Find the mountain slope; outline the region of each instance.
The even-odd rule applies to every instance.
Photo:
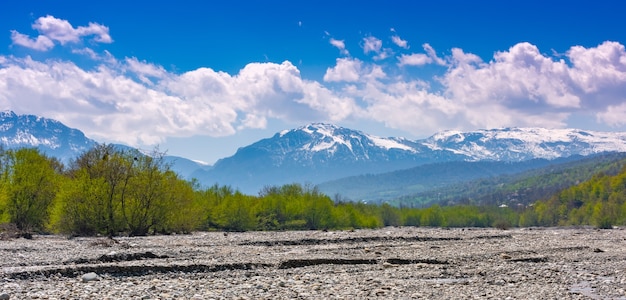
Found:
[[[369,203],[376,202],[383,202],[407,195],[411,195],[444,188],[448,186],[481,178],[489,178],[507,174],[513,174],[582,158],[578,157],[560,158],[554,160],[540,159],[533,159],[528,161],[518,162],[483,161],[461,161],[427,164],[408,169],[399,170],[385,173],[354,176],[321,183],[317,188],[328,195],[339,195],[345,199],[365,201]]]
[[[32,115],[17,115],[11,111],[0,112],[0,143],[7,149],[13,149],[25,147],[34,147],[49,156],[56,157],[66,164],[70,159],[91,148],[96,142],[88,138],[79,130],[70,128],[55,120],[40,117]]]
[[[528,205],[540,200],[545,200],[562,190],[586,181],[599,174],[614,175],[622,171],[626,163],[626,153],[613,152],[587,156],[575,160],[567,159],[556,159],[554,164],[544,167],[513,174],[507,174],[489,178],[485,178],[453,184],[444,187],[431,189],[423,192],[404,196],[391,202],[406,205],[413,203],[420,203],[450,205],[460,203],[480,205],[496,205],[505,204],[511,206],[520,205]]]
[[[70,128],[58,121],[33,115],[18,115],[11,111],[4,111],[0,113],[0,145],[6,149],[16,149],[26,147],[36,148],[48,156],[57,158],[61,161],[66,164],[86,151],[92,148],[97,142],[86,137],[81,130]],[[208,166],[180,157],[173,156],[164,156],[165,162],[171,164],[172,170],[176,172],[184,178],[191,179],[191,174],[199,169],[207,169]],[[132,147],[121,145],[115,145],[119,149],[132,149]]]

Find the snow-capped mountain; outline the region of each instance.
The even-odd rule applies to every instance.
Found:
[[[6,149],[12,149],[26,147],[33,147],[37,148],[48,156],[56,157],[65,162],[85,151],[91,148],[96,142],[88,138],[79,130],[70,128],[58,121],[37,116],[31,115],[18,115],[11,111],[0,112],[0,144]]]
[[[33,147],[38,149],[43,153],[49,156],[58,158],[61,161],[66,164],[86,151],[92,148],[97,142],[85,136],[84,133],[77,129],[70,128],[58,121],[33,115],[18,115],[11,111],[0,111],[0,145],[6,149],[14,149],[26,147]],[[164,156],[165,163],[171,164],[171,168],[185,178],[190,178],[189,175],[199,169],[208,169],[206,165],[180,157],[174,156]],[[115,145],[120,149],[129,149],[133,148],[123,145]]]
[[[270,138],[264,139],[238,150],[233,156],[217,161],[211,170],[196,172],[193,176],[204,182],[230,185],[246,192],[256,192],[266,185],[278,185],[288,183],[316,183],[357,174],[377,173],[412,167],[425,162],[419,152],[426,150],[429,154],[427,161],[443,161],[455,157],[438,157],[443,151],[436,151],[402,138],[382,138],[357,131],[328,124],[314,123],[296,129],[283,131]]]
[[[438,133],[424,140],[415,141],[433,150],[446,150],[464,156],[465,160],[472,161],[488,160],[499,161],[522,161],[537,158],[552,159],[577,155],[585,156],[603,152],[626,152],[626,132],[608,132],[586,131],[574,129],[515,128],[504,128],[502,129],[480,130],[468,132],[446,131]]]
[[[247,150],[252,149],[265,152],[271,155],[271,161],[274,166],[291,165],[297,165],[311,167],[315,167],[327,162],[352,164],[356,162],[380,161],[392,161],[405,159],[414,156],[420,149],[419,145],[402,138],[383,138],[371,135],[358,131],[323,123],[314,123],[296,129],[282,131],[271,138],[262,140],[241,150]]]
[[[193,176],[206,183],[227,184],[247,192],[256,192],[265,185],[277,185],[296,182],[313,184],[353,175],[371,174],[410,168],[428,163],[456,161],[503,161],[518,162],[537,158],[552,159],[577,155],[587,155],[605,152],[626,152],[626,133],[618,132],[599,132],[570,129],[510,128],[470,131],[472,132],[444,131],[422,140],[410,140],[402,138],[384,138],[329,124],[315,123],[295,129],[282,131],[269,138],[239,149],[235,155],[219,160],[211,170],[195,172]]]

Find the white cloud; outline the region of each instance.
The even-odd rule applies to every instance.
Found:
[[[71,53],[77,54],[84,55],[88,57],[93,60],[101,60],[101,59],[100,55],[90,48],[83,48],[81,49],[72,49]]]
[[[129,70],[136,74],[140,80],[144,83],[148,84],[152,84],[152,81],[148,78],[162,79],[167,76],[166,72],[163,67],[148,63],[145,61],[140,62],[135,58],[127,58],[126,63],[128,66]]]
[[[393,56],[394,53],[393,52],[390,48],[383,48],[377,55],[372,58],[375,60],[383,60],[392,56]]]
[[[95,23],[91,23],[87,26],[80,26],[75,28],[66,20],[56,18],[50,15],[38,18],[31,27],[41,34],[35,38],[31,38],[23,34],[13,30],[11,37],[14,44],[41,51],[45,51],[54,47],[54,41],[58,42],[62,45],[69,43],[78,43],[82,37],[89,36],[94,36],[95,41],[101,43],[112,43],[112,38],[110,37],[108,27]]]
[[[446,65],[446,63],[444,59],[438,57],[435,50],[427,43],[426,43],[422,45],[427,54],[432,60],[434,62],[439,65]]]
[[[452,59],[454,65],[444,76],[442,82],[446,89],[446,96],[467,107],[467,119],[476,126],[492,126],[496,124],[503,126],[520,126],[527,125],[561,127],[566,125],[569,117],[574,113],[595,113],[598,120],[610,125],[625,125],[619,121],[623,112],[623,103],[626,90],[626,55],[623,44],[606,42],[596,47],[587,49],[579,46],[572,47],[566,54],[571,64],[563,59],[555,60],[542,54],[536,46],[528,43],[518,43],[506,51],[495,53],[493,62],[485,63],[473,54],[465,54],[461,49],[454,49]],[[499,120],[488,120],[497,116]]]
[[[594,93],[599,92],[604,89],[613,89],[617,88],[624,91],[623,83],[626,82],[626,52],[624,46],[616,42],[605,42],[597,47],[588,49],[581,46],[574,46],[567,52],[567,56],[574,66],[572,76],[576,83],[587,93]]]
[[[376,37],[370,36],[368,37],[363,38],[363,50],[365,54],[367,54],[371,52],[378,53],[381,51],[382,45],[382,41]]]
[[[348,50],[346,49],[345,44],[343,40],[337,40],[333,38],[330,39],[330,44],[339,49],[341,54],[344,55],[348,56],[349,54]]]
[[[401,39],[398,35],[395,35],[391,37],[393,43],[399,47],[406,49],[408,49],[409,48],[408,43],[406,40]]]
[[[335,67],[328,68],[323,78],[325,82],[341,82],[345,83],[366,82],[371,82],[386,78],[387,75],[381,66],[374,64],[365,64],[360,60],[352,58],[337,58]]]
[[[398,58],[399,62],[398,63],[399,66],[407,66],[405,65],[414,66],[420,66],[432,63],[432,58],[425,54],[417,53],[413,53],[415,54],[406,55],[408,54],[403,54],[399,57]]]
[[[13,44],[18,45],[40,51],[46,51],[54,47],[54,42],[47,37],[41,35],[34,39],[32,39],[26,35],[25,35],[13,30],[11,33],[11,37]]]
[[[230,135],[243,128],[257,128],[266,126],[268,117],[299,122],[308,122],[323,120],[338,121],[353,114],[357,109],[353,99],[338,96],[317,82],[302,80],[298,69],[288,61],[281,64],[269,63],[250,63],[235,76],[205,68],[201,68],[178,75],[167,72],[161,67],[131,58],[127,58],[117,65],[101,65],[92,70],[82,69],[71,62],[57,61],[38,62],[28,58],[23,59],[2,57],[0,71],[0,107],[14,110],[20,113],[31,113],[54,118],[86,132],[88,136],[101,140],[121,142],[131,145],[150,145],[162,142],[168,136],[183,136],[200,135],[219,136]]]
[[[342,81],[347,82],[355,82],[359,80],[361,69],[361,61],[356,59],[344,58],[338,58],[336,61],[336,65],[332,68],[328,68],[323,78],[327,82],[338,82]]]
[[[419,53],[407,54],[403,54],[398,57],[399,62],[398,63],[399,66],[421,66],[433,63],[443,66],[446,66],[446,61],[438,56],[433,48],[428,43],[424,43],[423,47],[426,53],[427,54]]]

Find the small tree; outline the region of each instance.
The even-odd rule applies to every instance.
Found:
[[[127,197],[129,181],[133,175],[133,168],[134,157],[132,152],[117,150],[110,144],[99,144],[87,151],[73,161],[68,172],[71,180],[68,188],[69,192],[64,192],[62,196],[63,208],[63,216],[59,221],[64,229],[76,234],[91,234],[91,231],[112,236],[126,229],[123,214],[122,205]]]
[[[4,169],[1,182],[3,192],[0,198],[4,198],[6,212],[9,216],[9,221],[15,224],[18,230],[26,234],[43,229],[49,219],[49,211],[58,190],[55,168],[56,162],[41,154],[36,148],[23,148],[16,151],[11,150],[4,153]]]

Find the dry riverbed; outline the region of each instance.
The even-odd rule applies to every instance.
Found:
[[[626,299],[626,230],[614,230],[542,228],[504,230],[490,229],[444,229],[404,227],[349,231],[248,232],[244,233],[200,232],[189,235],[107,238],[68,238],[61,236],[34,236],[32,240],[20,239],[0,240],[0,299],[263,299],[553,299]]]

